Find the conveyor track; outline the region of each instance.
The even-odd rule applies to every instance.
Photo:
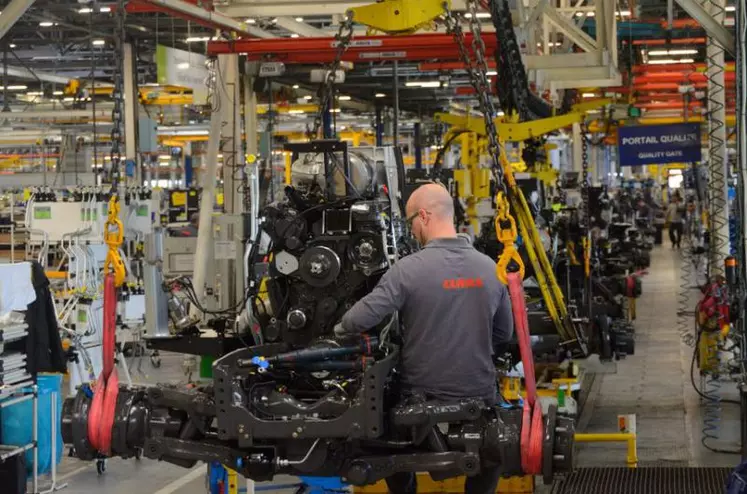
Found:
[[[553,486],[552,494],[681,494],[686,493],[709,494],[723,494],[731,468],[715,467],[706,468],[692,467],[656,467],[646,468],[605,467],[601,468],[580,468]]]

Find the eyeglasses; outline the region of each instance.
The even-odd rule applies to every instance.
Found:
[[[421,210],[418,210],[418,211],[414,213],[409,217],[406,220],[408,227],[412,227],[412,225],[414,221],[419,215]],[[429,211],[425,211],[424,210],[425,214],[429,215],[432,213]]]

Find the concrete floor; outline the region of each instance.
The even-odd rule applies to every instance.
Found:
[[[639,301],[636,340],[636,354],[619,363],[617,374],[597,376],[587,407],[587,411],[580,424],[586,432],[608,432],[617,430],[617,414],[637,414],[638,452],[641,466],[732,466],[738,464],[739,456],[710,453],[700,443],[703,415],[698,398],[691,387],[688,375],[692,350],[681,343],[676,323],[676,306],[679,281],[679,256],[667,247],[660,247],[652,253],[652,267],[644,280],[644,295]],[[146,494],[205,494],[204,465],[190,470],[145,459],[141,461],[109,460],[106,475],[98,476],[94,465],[65,457],[59,468],[59,481],[69,483],[65,492],[77,494],[129,494],[135,492]],[[578,447],[577,466],[624,466],[626,449],[624,444],[585,444]],[[142,365],[143,373],[133,372],[135,382],[175,382],[184,381],[180,355],[164,355],[162,369],[152,369],[146,360]],[[735,448],[739,437],[738,406],[723,404],[720,447]],[[724,383],[722,393],[724,397],[737,397],[734,384]],[[274,482],[286,485],[295,481],[291,478],[279,478]],[[272,492],[293,493],[294,489],[272,490]],[[271,486],[260,485],[263,492]]]

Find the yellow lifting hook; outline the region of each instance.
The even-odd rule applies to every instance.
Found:
[[[105,277],[110,271],[114,272],[115,286],[119,287],[124,283],[126,273],[124,264],[119,253],[119,248],[123,242],[124,235],[124,231],[122,223],[119,219],[120,206],[117,195],[113,194],[109,202],[107,220],[104,227],[104,240],[108,248],[103,270]]]
[[[525,274],[525,266],[521,257],[515,245],[515,242],[518,236],[517,228],[515,219],[510,214],[510,208],[508,199],[504,192],[498,192],[496,199],[496,205],[497,209],[495,223],[497,240],[503,244],[503,251],[499,258],[496,268],[496,274],[498,278],[502,283],[507,284],[508,267],[511,261],[515,261],[518,266],[522,280]],[[507,223],[508,227],[504,227]]]

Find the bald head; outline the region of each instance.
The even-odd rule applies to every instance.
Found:
[[[439,184],[432,183],[419,186],[409,198],[406,208],[406,214],[411,222],[412,233],[423,246],[430,240],[435,238],[456,237],[456,232],[454,224],[454,208],[453,199],[446,188]]]

